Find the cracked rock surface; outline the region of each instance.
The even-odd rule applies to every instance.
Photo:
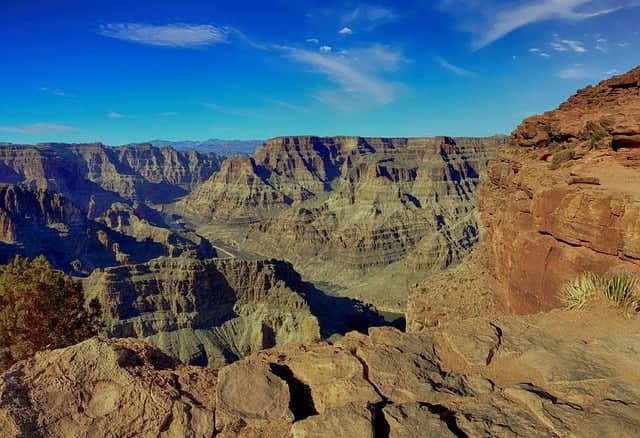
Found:
[[[44,352],[29,360],[20,362],[2,376],[0,384],[0,428],[7,437],[132,436],[350,437],[601,436],[637,436],[640,432],[640,317],[628,318],[611,309],[603,308],[574,312],[559,311],[527,317],[502,317],[489,320],[472,319],[415,333],[403,333],[391,328],[374,328],[366,335],[352,332],[333,345],[325,342],[279,347],[257,353],[218,371],[185,366],[138,340],[110,340],[92,339],[65,349]]]

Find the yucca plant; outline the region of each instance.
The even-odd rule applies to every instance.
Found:
[[[617,305],[617,306],[627,310],[637,303],[638,297],[636,294],[636,289],[639,283],[639,278],[637,275],[626,272],[615,272],[607,275],[602,291],[605,297]]]
[[[589,298],[597,292],[599,280],[595,274],[591,273],[583,273],[570,282],[562,289],[561,300],[568,309],[580,309],[586,304]]]

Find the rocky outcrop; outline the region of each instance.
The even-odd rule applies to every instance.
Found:
[[[390,328],[371,329],[368,336],[352,332],[335,344],[321,343],[281,347],[260,352],[215,372],[183,366],[138,341],[93,339],[72,347],[40,353],[33,359],[21,362],[2,375],[0,386],[0,428],[10,437],[29,435],[35,431],[42,437],[146,435],[161,436],[211,436],[214,432],[221,436],[299,437],[322,436],[350,437],[569,436],[636,436],[640,431],[640,383],[634,370],[640,356],[640,319],[628,319],[609,308],[590,312],[554,312],[527,318],[474,319],[409,335]]]
[[[84,283],[87,300],[97,298],[102,307],[108,336],[118,337],[140,337],[168,351],[186,363],[214,367],[218,367],[256,351],[284,343],[313,341],[320,337],[318,320],[311,312],[303,293],[304,288],[299,276],[287,263],[275,261],[249,261],[233,259],[220,259],[200,260],[181,258],[160,258],[144,264],[110,268],[94,272]]]
[[[0,263],[5,263],[16,255],[31,257],[43,255],[49,259],[56,268],[81,276],[86,275],[96,268],[146,261],[156,257],[167,255],[176,257],[182,255],[215,256],[216,252],[207,240],[188,232],[179,232],[152,226],[147,222],[128,215],[127,222],[120,220],[117,227],[108,227],[103,223],[91,220],[67,198],[61,194],[42,189],[33,189],[12,185],[0,186]],[[126,205],[121,205],[119,220],[124,212],[131,212]],[[110,218],[114,218],[114,204]]]
[[[414,271],[437,270],[456,262],[473,248],[478,239],[475,192],[479,176],[495,149],[504,139],[456,139],[444,137],[424,139],[390,139],[351,137],[320,138],[316,137],[283,137],[270,140],[252,157],[225,161],[221,170],[187,197],[184,202],[193,217],[204,215],[216,222],[251,223],[250,230],[239,228],[234,238],[241,248],[291,261],[307,277],[342,285],[349,285],[392,263],[407,259],[407,268]]]
[[[168,202],[184,195],[196,185],[204,181],[215,171],[219,169],[221,158],[213,153],[179,152],[169,148],[156,148],[149,145],[142,145],[113,148],[97,144],[70,144],[0,145],[0,183],[17,184],[58,192],[69,198],[91,218],[97,217],[115,201]]]
[[[640,150],[634,139],[640,132],[640,67],[628,73],[583,89],[554,111],[525,120],[513,133],[510,146],[500,147],[496,158],[488,167],[488,176],[479,191],[482,222],[486,230],[483,258],[496,281],[498,307],[503,310],[521,313],[527,313],[550,309],[559,305],[558,296],[564,284],[585,271],[603,272],[613,269],[640,271]]]

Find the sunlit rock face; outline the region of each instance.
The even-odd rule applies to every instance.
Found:
[[[497,157],[489,165],[488,176],[480,188],[479,195],[482,223],[486,229],[483,259],[496,279],[499,303],[505,310],[527,313],[550,309],[559,305],[559,292],[566,283],[585,271],[604,272],[613,269],[640,271],[640,150],[637,138],[640,133],[640,67],[629,72],[579,91],[554,111],[527,119],[513,132],[510,144],[498,149]],[[552,161],[560,153],[567,154],[565,161],[556,166]]]
[[[473,139],[456,139],[445,137],[419,139],[343,137],[328,138],[312,137],[282,137],[267,141],[252,158],[226,160],[221,170],[187,196],[183,204],[194,216],[207,217],[212,221],[251,224],[243,247],[292,261],[304,274],[320,279],[332,278],[336,283],[347,283],[374,270],[406,258],[410,270],[426,270],[451,265],[475,246],[479,236],[476,212],[476,187],[489,159],[505,138]]]

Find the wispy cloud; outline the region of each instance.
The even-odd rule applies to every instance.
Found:
[[[463,77],[470,77],[475,75],[474,73],[461,67],[452,64],[440,56],[436,56],[435,59],[438,64],[445,69],[454,73],[455,75]]]
[[[383,73],[397,70],[404,57],[398,52],[381,45],[373,45],[369,47],[349,49],[348,56],[342,54],[320,53],[312,51],[288,47],[283,49],[288,57],[295,62],[308,66],[315,72],[320,74],[337,86],[337,89],[324,89],[315,93],[315,97],[322,102],[330,104],[344,110],[350,110],[363,105],[385,105],[395,100],[403,87],[383,77]]]
[[[307,38],[306,41],[308,43],[315,44],[319,44],[319,39],[317,38]]]
[[[556,39],[549,44],[555,51],[562,52],[572,51],[576,53],[583,53],[588,52],[584,45],[582,41],[575,40],[561,39]]]
[[[528,0],[510,5],[494,0],[479,1],[475,0],[441,0],[441,7],[457,15],[475,15],[474,23],[469,29],[475,36],[472,46],[476,49],[480,49],[489,45],[518,29],[534,23],[552,20],[578,21],[609,14],[619,10],[638,6],[639,2],[635,0]]]
[[[541,50],[541,49],[533,47],[535,48],[529,48],[529,52],[537,56],[539,56],[544,58],[548,58],[551,56],[546,52]]]
[[[557,73],[557,77],[562,79],[573,80],[579,80],[591,78],[593,75],[586,70],[583,65],[579,64],[575,64],[565,68],[561,70]]]
[[[108,111],[107,113],[107,117],[111,119],[118,119],[123,118],[126,116],[116,111]]]
[[[353,34],[353,30],[350,28],[346,26],[341,29],[340,29],[338,33],[341,35],[351,35]]]
[[[398,17],[394,11],[388,8],[381,6],[362,3],[342,13],[341,20],[343,25],[355,25],[365,30],[370,31],[383,24],[395,21]]]
[[[138,23],[113,23],[102,25],[99,30],[99,33],[104,36],[126,41],[153,46],[169,48],[192,48],[205,46],[213,44],[226,42],[229,30],[225,28],[217,27],[212,25],[179,23],[162,25],[153,25]]]
[[[50,94],[54,96],[61,97],[65,97],[69,95],[63,90],[57,88],[43,87],[42,87],[38,89],[42,92]]]
[[[65,133],[76,130],[75,127],[63,124],[41,122],[39,123],[26,124],[24,125],[0,126],[0,131],[9,133],[25,135],[37,135],[58,134]]]
[[[328,53],[332,51],[332,47],[327,45],[324,45],[319,47],[320,52],[324,53]]]

